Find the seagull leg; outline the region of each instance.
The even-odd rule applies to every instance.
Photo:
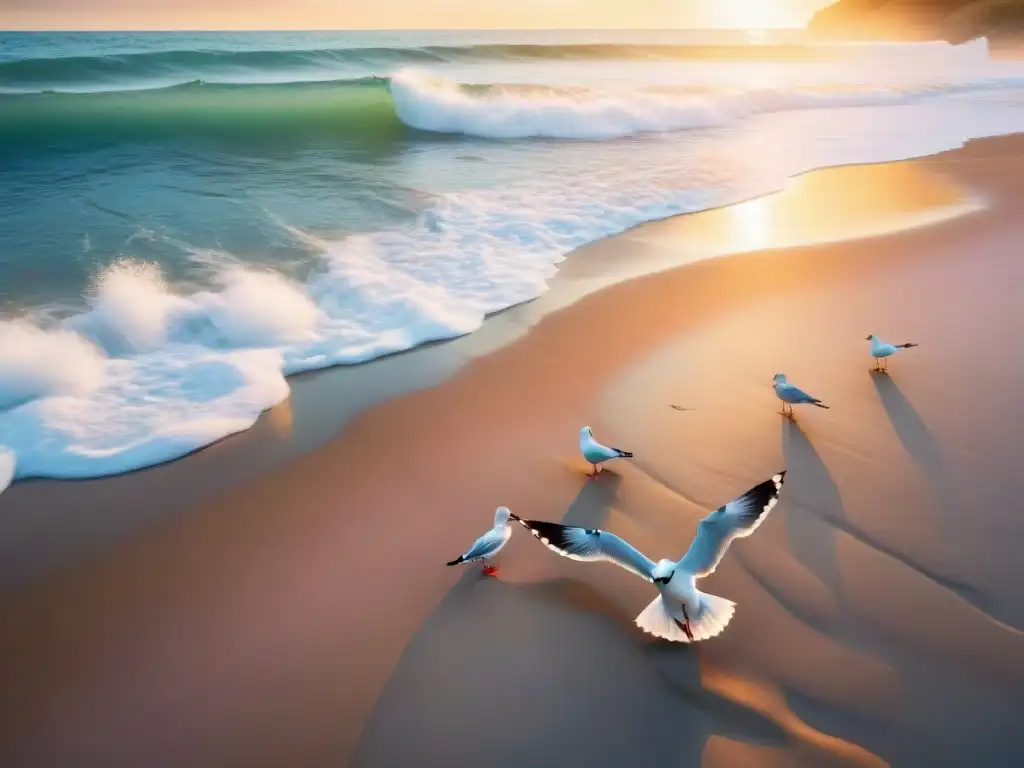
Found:
[[[484,565],[483,570],[484,575],[489,576],[493,576],[497,574],[500,568],[488,564],[486,560],[482,560]]]
[[[674,620],[678,627],[683,630],[690,642],[694,642],[694,636],[690,627],[688,615],[686,609],[685,604],[681,604],[681,606],[684,618],[684,622],[680,622],[674,618]]]

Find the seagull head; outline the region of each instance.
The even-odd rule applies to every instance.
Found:
[[[875,339],[876,338],[874,334],[870,334],[872,335],[868,335],[865,340],[871,341]]]
[[[588,438],[586,437],[592,438],[592,431],[589,426],[585,426],[580,429],[580,438]]]
[[[781,373],[776,373],[773,378],[774,384],[785,383],[786,381],[786,375]]]
[[[655,583],[660,584],[667,584],[671,579],[675,569],[675,563],[667,559],[661,559],[655,566],[652,571],[652,578]]]
[[[520,518],[512,513],[507,507],[501,506],[496,509],[494,521],[495,527],[498,527],[502,525],[507,525],[512,520],[518,521]]]

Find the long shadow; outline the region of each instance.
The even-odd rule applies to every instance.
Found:
[[[942,447],[916,410],[889,375],[872,372],[871,377],[882,404],[900,442],[908,453],[937,487],[950,484],[948,477],[948,465]]]
[[[836,523],[846,522],[846,515],[836,482],[806,434],[793,419],[784,419],[782,425],[782,449],[787,469],[787,501],[788,507],[787,532],[788,542],[792,553],[825,583],[842,604],[843,598],[835,537]]]
[[[916,410],[889,375],[872,373],[872,380],[886,413],[901,444],[923,473],[934,490],[937,530],[929,532],[941,536],[948,548],[955,549],[957,542],[948,540],[963,526],[963,510],[970,507],[970,499],[965,497],[961,485],[955,478],[942,446]],[[989,597],[975,587],[959,580],[936,572],[901,555],[900,559],[926,576],[955,593],[985,613],[990,613],[994,610]]]
[[[493,768],[560,765],[618,766],[661,761],[673,766],[698,766],[708,737],[717,733],[759,744],[783,745],[789,737],[779,726],[758,713],[702,689],[697,653],[690,647],[647,643],[608,599],[587,584],[566,578],[518,587],[467,573],[412,640],[371,714],[348,763],[355,767],[483,764]]]
[[[614,503],[618,489],[621,484],[621,476],[606,470],[585,484],[568,508],[561,522],[566,525],[590,528],[598,528],[603,526]]]

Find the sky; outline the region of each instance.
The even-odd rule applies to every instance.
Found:
[[[634,28],[653,29],[676,28],[765,28],[802,26],[813,11],[832,0],[0,0],[0,29],[423,29]]]

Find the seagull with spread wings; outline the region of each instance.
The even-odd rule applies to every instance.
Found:
[[[698,591],[696,581],[713,573],[733,539],[750,536],[777,503],[787,472],[782,471],[706,516],[699,524],[697,534],[685,555],[678,561],[663,559],[655,563],[623,539],[606,531],[512,517],[527,529],[548,548],[565,557],[584,562],[605,561],[613,563],[654,584],[660,594],[634,621],[646,633],[674,642],[695,642],[717,636],[731,620],[736,606],[732,601]]]

